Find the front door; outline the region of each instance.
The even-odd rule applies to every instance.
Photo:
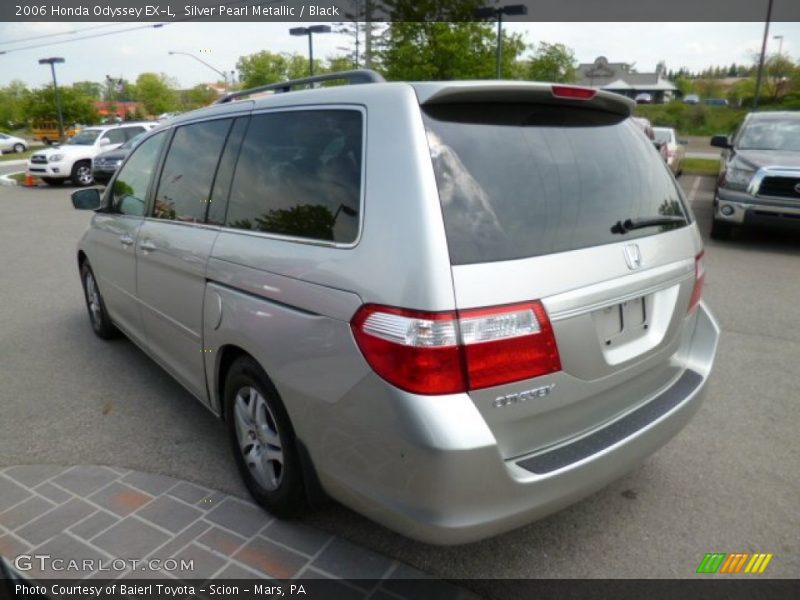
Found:
[[[143,345],[145,339],[139,307],[136,298],[136,258],[134,249],[139,230],[144,220],[145,208],[148,190],[153,181],[160,151],[166,137],[163,131],[144,141],[135,151],[120,171],[108,193],[110,197],[107,211],[96,213],[90,235],[89,258],[99,287],[112,320],[132,338]]]
[[[232,118],[191,124],[177,128],[167,153],[151,213],[140,229],[137,244],[137,292],[141,305],[148,346],[157,360],[191,391],[201,399],[206,399],[202,330],[203,301],[206,281],[206,265],[219,229],[206,223],[206,212],[219,160],[232,120]]]

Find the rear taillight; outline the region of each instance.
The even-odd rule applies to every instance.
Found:
[[[597,94],[596,90],[589,88],[570,86],[553,85],[551,89],[553,96],[561,98],[565,98],[587,100],[591,99]]]
[[[367,362],[384,379],[399,388],[419,394],[447,394],[490,387],[555,372],[562,368],[553,332],[545,310],[539,301],[502,307],[435,313],[416,311],[376,305],[365,305],[356,314],[351,323],[356,341]]]
[[[705,274],[704,251],[701,251],[695,258],[695,281],[687,312],[692,312],[696,308],[700,301],[702,296],[702,290],[704,283]]]

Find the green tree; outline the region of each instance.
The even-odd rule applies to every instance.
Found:
[[[12,80],[7,86],[0,88],[0,128],[6,128],[15,129],[24,125],[27,119],[26,112],[26,98],[30,92],[24,82],[17,80]]]
[[[198,84],[192,88],[181,93],[181,109],[186,110],[190,110],[202,107],[207,106],[216,100],[219,97],[215,91],[204,84]]]
[[[695,89],[695,82],[686,75],[682,74],[678,74],[674,79],[674,83],[680,93],[681,96],[686,96],[686,95],[694,93]]]
[[[246,89],[277,82],[304,77],[308,75],[308,60],[299,54],[277,53],[265,51],[260,52],[240,57],[237,63],[242,88]],[[319,61],[315,61],[315,72],[321,71],[322,66]]]
[[[177,104],[177,94],[175,90],[175,82],[163,73],[159,74],[150,72],[146,72],[139,75],[136,81],[134,94],[135,100],[142,102],[146,110],[149,114],[156,115],[174,110]]]
[[[91,124],[97,122],[99,118],[92,99],[70,87],[60,87],[59,91],[65,127],[73,123]],[[57,121],[58,117],[54,91],[51,86],[30,92],[26,97],[25,106],[26,115],[31,121],[42,120]]]
[[[765,66],[763,87],[764,99],[770,102],[776,103],[782,100],[782,98],[790,92],[792,88],[792,81],[798,69],[794,62],[785,55],[773,54],[766,62]]]
[[[352,58],[348,56],[336,56],[328,58],[327,62],[324,68],[325,72],[338,72],[350,70],[354,68]]]
[[[695,88],[702,98],[718,98],[722,96],[723,92],[723,86],[718,78],[707,78],[705,79],[699,79],[695,81]]]
[[[541,41],[532,59],[521,65],[521,73],[526,80],[566,83],[575,82],[577,63],[572,50],[563,44],[557,43],[551,44]]]
[[[72,88],[84,95],[94,100],[102,100],[104,92],[104,87],[101,83],[89,81],[80,81],[72,84]]]
[[[730,87],[727,92],[726,97],[731,105],[737,106],[751,103],[755,92],[755,78],[751,77],[752,78],[743,79],[737,82]]]
[[[496,74],[496,35],[494,27],[489,23],[463,22],[392,22],[379,55],[385,76],[391,80],[441,80],[495,78]],[[509,77],[513,72],[515,62],[526,46],[520,35],[503,33],[502,72]]]

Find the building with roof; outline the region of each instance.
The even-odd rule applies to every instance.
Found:
[[[636,72],[631,64],[625,63],[610,63],[606,57],[600,56],[592,63],[581,63],[577,69],[577,84],[618,93],[632,98],[641,93],[647,93],[651,95],[654,102],[663,102],[671,100],[679,89],[665,76],[663,64],[659,64],[654,73],[642,73]]]
[[[137,113],[145,114],[144,106],[141,102],[125,101],[112,102],[106,101],[94,101],[94,107],[100,116],[104,118],[111,118],[115,117],[120,119],[124,119]]]

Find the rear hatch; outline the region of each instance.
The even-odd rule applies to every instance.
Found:
[[[683,195],[652,144],[629,119],[630,104],[622,97],[585,90],[537,85],[497,86],[457,85],[436,90],[423,85],[418,88],[442,209],[451,262],[456,305],[463,317],[501,316],[484,327],[495,327],[501,337],[530,334],[555,338],[547,367],[523,377],[512,369],[503,375],[503,352],[518,362],[530,360],[519,344],[484,346],[492,359],[483,366],[493,374],[468,375],[471,396],[496,437],[505,458],[513,458],[564,442],[609,422],[649,400],[677,379],[684,368],[680,352],[688,341],[699,269],[700,239]],[[535,314],[533,330],[526,310]],[[474,338],[479,344],[492,337]],[[468,363],[471,351],[465,344]]]

